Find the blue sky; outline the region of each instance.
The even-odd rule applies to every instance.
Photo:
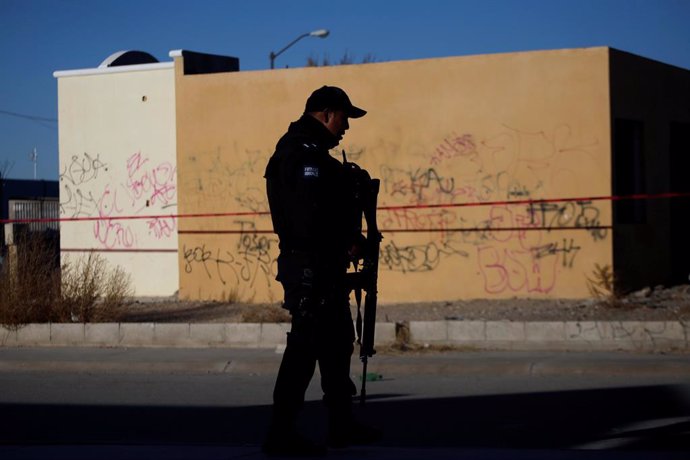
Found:
[[[358,60],[369,54],[382,61],[577,47],[610,46],[690,70],[690,0],[492,0],[304,1],[252,0],[0,0],[0,166],[11,164],[10,178],[33,178],[33,164],[28,156],[35,147],[38,153],[37,178],[56,180],[58,176],[58,123],[48,120],[57,118],[57,83],[52,75],[54,71],[95,67],[113,52],[130,49],[146,51],[167,62],[169,50],[184,49],[239,57],[241,70],[269,69],[269,52],[277,51],[300,34],[322,28],[330,29],[331,35],[327,39],[305,38],[276,59],[276,67],[302,67],[309,56],[338,59],[347,52]],[[28,115],[39,119],[20,118],[9,113]]]

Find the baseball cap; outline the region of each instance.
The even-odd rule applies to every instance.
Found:
[[[324,86],[312,92],[306,103],[305,112],[317,112],[328,108],[330,109],[343,110],[349,118],[359,118],[365,115],[366,111],[353,105],[344,90],[340,88],[332,86]]]

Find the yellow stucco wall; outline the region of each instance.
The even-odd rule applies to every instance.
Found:
[[[380,261],[380,302],[393,302],[488,297],[587,297],[586,279],[596,264],[611,264],[611,231],[576,228],[591,225],[611,225],[610,203],[603,201],[530,205],[501,204],[440,208],[431,205],[610,195],[610,121],[607,48],[583,49],[491,55],[330,67],[184,76],[181,72],[181,57],[176,59],[177,127],[179,210],[182,214],[267,211],[262,173],[277,141],[290,123],[298,118],[311,91],[325,84],[343,87],[355,103],[370,112],[363,119],[353,120],[342,146],[353,160],[381,179],[380,207],[415,205],[415,209],[378,211],[378,219],[384,235]],[[280,286],[274,279],[278,237],[270,233],[253,233],[271,229],[269,216],[239,216],[180,219],[179,226],[180,295],[184,298],[220,298],[237,294],[242,300],[271,301],[282,297]],[[455,228],[479,229],[463,232],[449,230]]]
[[[81,256],[91,250],[97,251],[113,265],[119,265],[130,273],[136,296],[169,296],[177,291],[179,280],[177,258],[177,223],[174,217],[127,220],[111,219],[122,216],[153,216],[177,214],[174,71],[173,65],[153,65],[132,72],[122,68],[57,72],[58,90],[60,183],[60,217],[65,218],[101,218],[95,221],[61,222],[61,248],[63,256],[72,258]]]

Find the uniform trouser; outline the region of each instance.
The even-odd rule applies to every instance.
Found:
[[[291,308],[291,330],[288,334],[286,347],[278,374],[274,391],[274,423],[282,424],[293,424],[304,403],[305,392],[313,376],[317,362],[321,375],[321,385],[330,415],[331,423],[345,423],[351,415],[352,396],[356,393],[356,388],[350,377],[350,361],[353,350],[354,330],[349,306],[348,293],[343,286],[331,285],[332,289],[326,291],[320,296],[310,299],[312,305],[307,311],[297,308]],[[285,283],[286,299],[290,297],[292,286]]]

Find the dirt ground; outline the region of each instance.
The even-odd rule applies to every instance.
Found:
[[[611,301],[599,299],[480,299],[401,304],[379,304],[377,311],[378,321],[394,322],[409,321],[456,320],[564,321],[609,320],[644,321],[666,321],[671,320],[690,321],[690,285],[682,285],[669,288],[662,287],[648,288]],[[120,320],[124,322],[181,322],[204,323],[233,322],[289,322],[289,314],[277,304],[252,304],[167,300],[158,299],[145,301],[141,300],[130,303],[124,307]]]

